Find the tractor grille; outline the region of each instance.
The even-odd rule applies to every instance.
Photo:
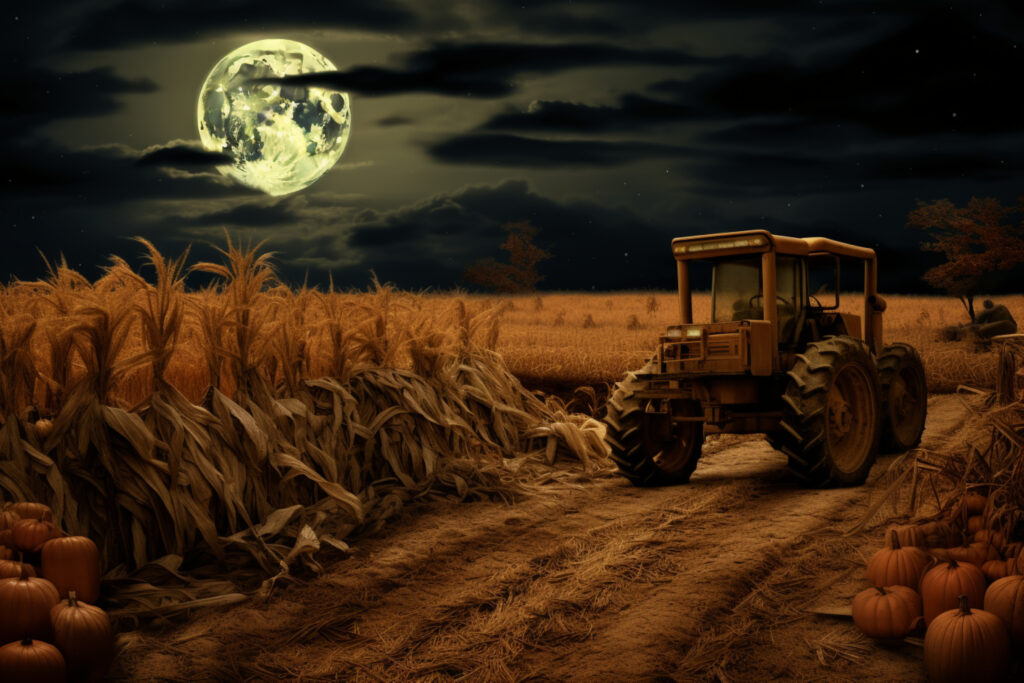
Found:
[[[710,330],[701,339],[685,340],[662,338],[661,359],[664,364],[663,372],[741,372],[748,366],[746,337],[742,331],[734,329],[729,331],[720,331]]]

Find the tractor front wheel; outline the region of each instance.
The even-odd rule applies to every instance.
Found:
[[[672,420],[672,409],[688,416],[698,416],[698,409],[689,402],[672,402],[668,410],[660,410],[660,401],[641,400],[635,397],[635,392],[642,384],[633,373],[628,373],[625,379],[618,383],[607,404],[607,413],[604,419],[607,428],[605,439],[611,450],[611,456],[623,476],[636,486],[659,486],[686,483],[695,469],[701,453],[703,438],[703,424],[697,421],[680,422]],[[653,366],[649,365],[640,372],[648,371]]]

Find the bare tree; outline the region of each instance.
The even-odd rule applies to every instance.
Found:
[[[509,234],[500,248],[508,253],[508,263],[501,262],[489,257],[478,261],[464,270],[463,279],[470,283],[500,292],[513,293],[533,291],[543,277],[539,274],[537,267],[540,261],[549,258],[550,254],[534,244],[533,239],[539,230],[528,221],[506,223],[500,227]]]

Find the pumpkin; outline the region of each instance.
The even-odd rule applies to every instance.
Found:
[[[23,519],[34,519],[44,521],[53,521],[53,513],[50,507],[42,503],[26,502],[19,502],[12,505],[11,509]]]
[[[972,543],[955,547],[949,549],[948,555],[950,559],[954,559],[962,563],[969,563],[974,565],[979,568],[987,561],[995,559],[1001,559],[999,552],[995,547],[987,543]]]
[[[904,586],[896,585],[887,587],[872,587],[860,592],[853,600],[852,612],[854,623],[869,637],[877,639],[903,639],[914,629],[922,615],[922,601],[916,591]]]
[[[966,528],[968,535],[972,536],[986,527],[984,517],[978,515],[975,515],[968,517]]]
[[[51,619],[54,631],[54,642],[64,655],[69,676],[76,680],[102,680],[110,666],[114,655],[114,643],[113,630],[107,614],[98,607],[77,601],[76,591],[72,588],[66,598],[51,609]]]
[[[974,515],[981,514],[985,509],[987,502],[987,497],[983,494],[973,491],[967,493],[963,499],[963,503],[969,515]]]
[[[35,577],[36,573],[31,564],[10,560],[0,560],[0,579],[13,578],[19,578],[22,573],[22,566],[30,577]]]
[[[957,608],[938,615],[930,625],[925,635],[924,646],[925,665],[929,680],[939,683],[969,681],[976,683],[1001,680],[1009,662],[1010,644],[1006,628],[1000,618],[989,612],[978,609],[971,609],[969,598],[962,594]]]
[[[920,525],[920,531],[924,534],[926,546],[934,548],[948,547],[960,543],[962,539],[962,534],[954,525],[946,521],[940,521],[927,522],[927,523]]]
[[[0,667],[5,683],[64,683],[66,676],[65,661],[59,650],[51,644],[26,637],[19,641],[9,643],[0,648]]]
[[[930,625],[940,614],[957,606],[959,595],[966,595],[973,605],[982,605],[987,583],[982,572],[978,567],[968,563],[960,564],[954,558],[945,563],[932,568],[921,578],[920,593],[922,599],[925,624]]]
[[[985,528],[975,532],[973,539],[976,542],[986,542],[998,548],[1005,545],[1005,538],[1002,532],[986,528]]]
[[[868,560],[866,575],[867,579],[875,586],[886,586],[901,585],[913,588],[917,586],[921,575],[929,563],[929,558],[924,551],[916,547],[902,547],[895,530],[890,530],[889,546],[878,551]]]
[[[0,613],[3,617],[0,621],[0,642],[11,642],[23,637],[29,637],[49,641],[52,637],[52,626],[50,620],[50,611],[59,599],[56,588],[46,579],[30,577],[23,563],[21,577],[0,580]]]
[[[985,592],[984,601],[984,609],[994,614],[1001,619],[1007,628],[1013,644],[1018,647],[1024,646],[1024,575],[1012,575],[994,581]]]
[[[6,509],[0,512],[0,531],[9,529],[13,527],[14,523],[21,519],[21,516],[16,512],[10,509]]]
[[[83,536],[67,536],[61,538],[51,539],[44,544],[41,551],[42,574],[56,586],[62,598],[67,597],[69,589],[74,589],[81,600],[88,603],[94,603],[100,596],[100,560],[98,548],[91,539]]]
[[[1004,577],[1020,573],[1020,569],[1018,563],[1018,559],[1014,557],[1008,557],[1004,559],[990,560],[982,564],[982,571],[988,581],[991,582]]]
[[[13,548],[14,547],[13,533],[12,529],[9,528],[7,529],[0,530],[0,545]]]
[[[925,536],[920,527],[916,525],[904,525],[890,528],[890,534],[887,534],[887,544],[890,537],[891,532],[895,532],[901,546],[905,547],[909,546],[922,547],[927,547]]]
[[[13,527],[14,543],[16,548],[27,551],[38,551],[44,543],[59,534],[56,528],[51,522],[30,518],[18,520]]]
[[[0,560],[12,560],[14,551],[10,548],[6,546],[0,545]]]

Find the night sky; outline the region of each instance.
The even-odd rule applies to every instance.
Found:
[[[1016,3],[919,0],[678,0],[482,0],[478,1],[348,0],[341,2],[117,0],[60,4],[25,2],[4,10],[0,176],[5,237],[0,248],[0,277],[34,279],[46,272],[37,248],[94,278],[113,253],[137,263],[142,248],[128,238],[144,235],[170,256],[192,243],[194,260],[213,257],[226,229],[241,240],[266,240],[286,281],[368,287],[372,273],[405,289],[460,287],[463,270],[482,256],[501,256],[502,223],[529,220],[540,229],[536,241],[553,255],[542,264],[542,289],[673,289],[675,273],[669,243],[674,236],[757,227],[795,236],[824,235],[879,249],[885,291],[929,291],[919,277],[930,261],[917,250],[924,234],[903,227],[916,202],[947,198],[962,206],[972,196],[991,196],[1011,205],[1024,190],[1024,116],[1020,95],[1024,63],[1024,9]],[[266,37],[306,42],[339,67],[322,80],[351,95],[352,134],[340,162],[317,182],[298,193],[273,198],[237,184],[214,170],[219,157],[199,148],[195,111],[200,86],[213,65],[233,48]]]

